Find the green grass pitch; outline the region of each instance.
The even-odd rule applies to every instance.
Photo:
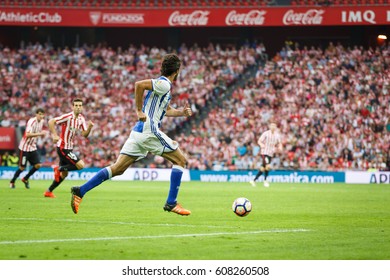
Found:
[[[25,189],[22,182],[18,179],[16,189],[9,189],[8,181],[2,180],[0,184],[0,259],[5,260],[170,260],[339,260],[390,260],[390,185],[304,184],[271,184],[271,188],[265,188],[260,184],[255,188],[246,183],[218,183],[182,182],[178,200],[193,213],[186,217],[162,211],[170,182],[129,182],[107,181],[86,195],[80,207],[79,214],[74,215],[70,207],[70,187],[83,182],[65,181],[55,192],[57,199],[43,198],[43,192],[51,182],[30,180],[31,189]],[[235,215],[230,208],[236,197],[246,197],[252,202],[253,210],[248,216],[242,218]]]

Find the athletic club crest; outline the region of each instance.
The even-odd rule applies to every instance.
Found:
[[[92,25],[98,25],[99,22],[101,17],[101,12],[90,12],[89,14],[91,22],[94,24]]]

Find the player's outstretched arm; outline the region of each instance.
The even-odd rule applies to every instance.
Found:
[[[168,106],[166,114],[167,117],[179,117],[183,116],[188,117],[192,115],[192,111],[188,103],[188,101],[183,108],[179,110],[177,109],[175,109],[170,106]]]
[[[50,119],[48,123],[49,131],[51,132],[52,138],[54,143],[58,142],[59,138],[59,137],[55,129],[56,120],[54,119]]]
[[[35,137],[44,136],[46,135],[47,131],[44,130],[40,132],[32,133],[30,132],[26,133],[26,138],[31,138]]]
[[[258,140],[258,145],[260,146],[261,150],[265,149],[265,144],[267,139],[267,135],[265,131],[264,134],[263,132]]]
[[[91,131],[93,126],[94,126],[94,123],[91,121],[89,121],[87,130],[83,131],[82,130],[82,135],[86,138],[88,137]]]
[[[261,138],[260,138],[257,143],[258,143],[258,144],[262,150],[265,148],[265,145]]]
[[[145,122],[146,120],[146,116],[142,110],[143,105],[143,101],[144,91],[147,90],[151,90],[153,89],[152,85],[152,81],[149,79],[145,80],[137,81],[135,84],[135,95],[136,107],[136,111],[138,118],[139,121]]]

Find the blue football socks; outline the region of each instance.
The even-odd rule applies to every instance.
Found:
[[[177,195],[178,197],[179,188],[181,183],[182,175],[184,170],[185,169],[180,166],[176,165],[173,165],[172,168],[171,176],[170,181],[170,188],[168,196],[167,203],[172,205],[176,203]]]
[[[80,188],[80,192],[82,198],[88,191],[89,191],[99,185],[103,182],[111,178],[112,176],[111,171],[109,167],[108,167],[101,169],[99,172],[83,185]]]

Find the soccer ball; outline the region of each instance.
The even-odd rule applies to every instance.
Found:
[[[252,205],[250,201],[247,198],[241,197],[239,198],[238,198],[233,202],[232,209],[234,213],[238,216],[242,217],[246,216],[250,213],[252,209]]]

